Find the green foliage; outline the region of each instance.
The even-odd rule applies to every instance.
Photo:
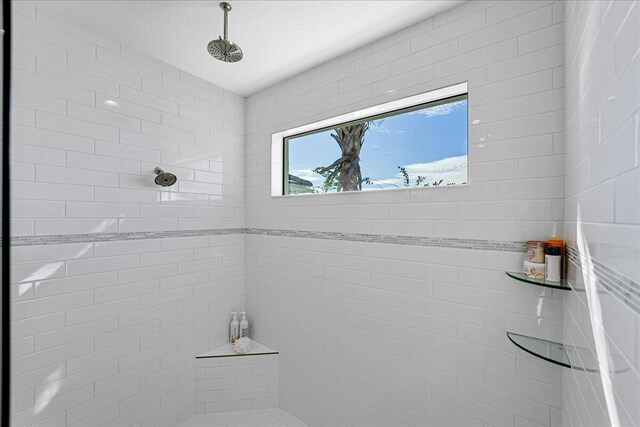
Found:
[[[410,185],[410,178],[408,173],[406,170],[406,168],[399,166],[396,167],[400,170],[400,172],[403,177],[404,186],[407,187],[411,186]]]
[[[334,175],[332,170],[326,167],[317,167],[312,171],[324,177],[325,181],[323,182],[322,186],[316,188],[321,192],[327,193],[328,192],[337,190],[338,184],[338,177],[335,173]]]
[[[440,181],[434,181],[433,183],[429,183],[423,184],[423,182],[427,180],[426,176],[422,176],[418,175],[413,186],[416,187],[422,186],[426,187],[431,186],[439,186],[443,182],[442,178]],[[397,166],[403,178],[403,182],[405,187],[411,187],[411,180],[409,175],[405,167]]]
[[[424,186],[422,187],[436,186],[441,186],[444,180],[445,179],[435,180],[431,183],[422,184],[427,180],[426,176],[422,176],[418,175],[413,186],[413,187],[417,187]],[[411,180],[409,175],[405,167],[397,166],[403,178],[403,183],[405,187],[411,187]],[[455,183],[448,183],[445,185],[455,185]]]

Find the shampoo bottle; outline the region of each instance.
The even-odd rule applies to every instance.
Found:
[[[229,341],[233,344],[239,337],[239,322],[236,315],[236,311],[230,314],[232,314],[232,319],[229,326]]]
[[[248,339],[249,335],[249,323],[246,317],[246,312],[240,312],[241,315],[242,313],[242,318],[240,322],[240,337],[242,338],[247,337]]]

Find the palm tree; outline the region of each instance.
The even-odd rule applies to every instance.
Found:
[[[318,167],[314,171],[326,177],[325,182],[336,182],[336,191],[357,191],[362,190],[362,179],[359,156],[364,142],[364,138],[365,134],[369,128],[369,122],[345,126],[335,129],[336,133],[330,135],[336,140],[341,150],[342,156],[332,164],[326,167]]]

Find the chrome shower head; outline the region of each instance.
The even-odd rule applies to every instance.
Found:
[[[177,181],[177,177],[173,174],[164,172],[161,168],[157,167],[153,170],[156,174],[155,183],[160,186],[167,187],[172,186]]]
[[[232,8],[230,4],[226,2],[222,2],[219,6],[224,12],[224,37],[220,36],[218,40],[213,40],[208,43],[207,50],[211,56],[223,62],[227,62],[232,63],[240,61],[243,57],[243,53],[239,46],[228,40],[228,13]]]

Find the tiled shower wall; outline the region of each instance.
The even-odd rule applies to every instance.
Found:
[[[286,80],[247,99],[246,191],[247,227],[275,229],[507,241],[544,238],[562,233],[564,182],[563,172],[564,88],[563,4],[559,2],[495,2],[473,1]],[[532,359],[507,341],[506,330],[558,340],[562,339],[562,295],[512,282],[503,271],[521,269],[522,252],[484,249],[472,250],[416,245],[319,238],[246,235],[246,300],[257,339],[281,351],[281,405],[309,425],[561,425],[561,373],[558,367]],[[270,149],[271,133],[463,81],[469,83],[469,182],[468,186],[270,198]]]
[[[640,425],[640,415],[640,277],[640,147],[639,142],[640,110],[640,5],[637,1],[619,2],[566,2],[566,69],[567,103],[566,174],[565,233],[568,239],[575,242],[582,258],[582,269],[572,265],[572,285],[578,290],[567,295],[564,308],[564,341],[586,348],[600,360],[600,373],[587,373],[569,370],[564,372],[563,426]],[[602,265],[608,269],[607,275],[597,274]]]
[[[247,227],[505,240],[521,240],[561,234],[563,186],[563,56],[563,4],[559,2],[497,2],[473,1],[330,61],[247,98],[246,173]],[[323,196],[270,198],[270,146],[272,133],[392,100],[462,82],[469,83],[469,167],[471,185],[445,188],[333,194]]]
[[[13,231],[23,245],[13,247],[12,294],[13,336],[12,420],[14,425],[173,425],[193,413],[195,383],[194,356],[225,342],[228,311],[243,306],[244,238],[241,234],[221,235],[211,229],[244,227],[244,98],[70,23],[63,23],[27,2],[13,2],[12,161]],[[178,183],[168,189],[153,184],[155,165],[177,175]],[[117,101],[118,107],[106,105],[105,100]],[[61,243],[66,237],[76,243]]]
[[[60,23],[40,9],[35,20],[35,7],[16,2],[14,47],[12,152],[13,170],[13,235],[36,235],[200,229],[243,226],[244,98],[161,62],[138,53],[116,42],[67,23]],[[176,175],[179,181],[172,187],[157,187],[153,181],[156,165]],[[105,105],[108,99],[120,104],[116,107]]]
[[[561,368],[530,357],[516,349],[505,337],[506,330],[557,340],[561,339],[561,291],[542,290],[514,282],[503,273],[521,267],[523,253],[458,249],[301,238],[246,235],[247,278],[246,291],[247,310],[252,313],[255,338],[280,350],[280,386],[281,406],[307,424],[321,426],[356,425],[545,426],[561,426]]]

